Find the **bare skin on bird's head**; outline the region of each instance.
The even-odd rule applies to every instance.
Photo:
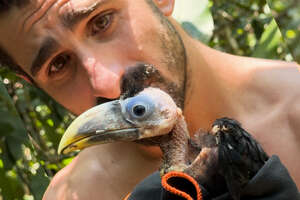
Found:
[[[143,140],[144,144],[146,143],[159,146],[162,149],[164,161],[161,170],[161,175],[171,171],[183,171],[187,168],[189,160],[189,148],[188,144],[190,137],[181,109],[177,107],[170,95],[159,89],[150,87],[144,89],[134,96],[102,104],[91,109],[85,112],[73,121],[66,131],[61,140],[58,151],[60,153],[68,153],[75,150],[81,150],[88,147],[101,144],[123,141],[132,141],[139,142]]]
[[[102,104],[91,109],[85,112],[75,119],[66,131],[61,140],[58,151],[60,153],[68,153],[75,150],[80,150],[94,145],[124,141],[133,141],[146,143],[159,146],[163,150],[164,163],[161,169],[161,175],[171,171],[183,171],[187,167],[188,155],[188,147],[189,133],[187,129],[181,109],[177,107],[173,99],[165,92],[157,88],[146,88],[132,97]]]
[[[147,138],[151,138],[167,134],[171,131],[179,119],[183,117],[181,109],[177,107],[174,101],[168,94],[157,88],[146,88],[135,96],[106,103],[95,107],[83,113],[69,126],[60,143],[58,153],[67,153],[71,151],[81,149],[98,144],[108,143],[122,141],[135,141]]]

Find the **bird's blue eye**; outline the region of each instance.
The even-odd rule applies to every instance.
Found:
[[[151,115],[154,112],[155,106],[152,99],[148,96],[144,95],[141,95],[125,100],[125,103],[123,113],[132,120],[141,120],[145,119]]]

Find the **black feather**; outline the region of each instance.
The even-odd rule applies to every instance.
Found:
[[[218,126],[218,131],[213,135],[216,135],[219,152],[219,166],[220,174],[224,176],[227,186],[229,192],[234,200],[239,200],[243,188],[264,164],[267,161],[268,157],[258,142],[246,131],[242,128],[240,123],[232,119],[227,118],[223,118],[215,121],[213,127]]]

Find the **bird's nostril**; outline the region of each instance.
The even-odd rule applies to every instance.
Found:
[[[133,112],[136,116],[140,117],[144,115],[146,111],[146,110],[145,106],[141,105],[137,105],[133,107]]]

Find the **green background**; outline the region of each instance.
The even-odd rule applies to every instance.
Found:
[[[45,189],[56,172],[68,164],[72,160],[72,155],[68,157],[58,156],[56,152],[58,143],[67,126],[74,117],[42,91],[33,87],[16,77],[13,73],[2,67],[0,73],[0,199],[8,200],[21,199],[27,200],[41,199]],[[300,56],[299,33],[300,27],[300,0],[271,0],[267,1],[253,0],[218,0],[214,1],[204,0],[177,0],[176,3],[174,16],[193,37],[218,50],[238,55],[300,62]]]

